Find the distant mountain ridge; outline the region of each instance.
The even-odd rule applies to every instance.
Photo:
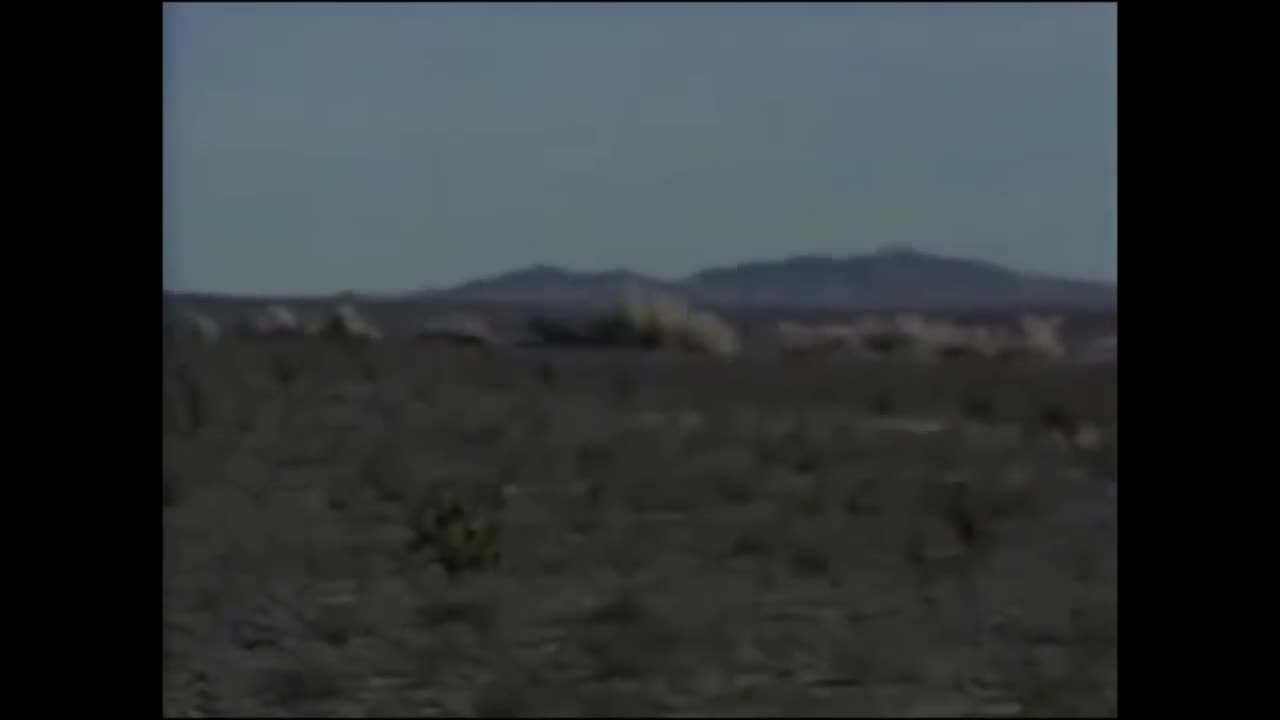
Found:
[[[588,304],[613,301],[624,288],[632,286],[677,289],[677,285],[623,270],[596,272],[577,272],[544,265],[539,265],[469,282],[441,292],[427,292],[426,296],[454,301],[505,302],[515,303]]]
[[[699,302],[728,306],[955,309],[962,308],[994,309],[1040,307],[1101,310],[1115,307],[1118,289],[1113,284],[1018,272],[991,262],[936,255],[905,248],[896,248],[841,258],[808,255],[705,269],[677,281],[667,281],[626,271],[578,272],[542,265],[467,282],[446,290],[424,293],[419,297],[453,301],[548,304],[594,304],[611,302],[629,285],[677,292]]]

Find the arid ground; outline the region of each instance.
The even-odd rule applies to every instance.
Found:
[[[664,351],[466,348],[416,345],[403,339],[365,346],[313,339],[229,340],[213,347],[166,339],[164,365],[164,709],[166,716],[740,716],[1115,715],[1117,706],[1116,372],[1114,364],[1085,366],[1029,359],[868,360],[749,353],[731,362]]]

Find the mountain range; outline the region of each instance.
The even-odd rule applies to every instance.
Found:
[[[990,262],[930,254],[907,248],[896,248],[842,258],[809,255],[706,269],[673,282],[626,271],[582,272],[541,265],[466,282],[451,288],[423,293],[418,297],[456,302],[589,305],[614,301],[622,290],[628,286],[672,291],[700,303],[724,306],[748,306],[883,309],[1013,309],[1033,307],[1090,310],[1114,309],[1117,301],[1117,287],[1113,284],[1018,272]]]

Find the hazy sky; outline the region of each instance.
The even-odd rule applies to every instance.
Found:
[[[894,244],[997,261],[1017,268],[1114,281],[1116,274],[1117,33],[1115,4],[754,4],[526,4],[181,4],[166,4],[164,78],[166,284],[170,289],[261,293],[418,289],[539,263],[586,269],[625,268],[671,277],[707,266],[805,253],[845,255]]]

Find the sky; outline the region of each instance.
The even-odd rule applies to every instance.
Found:
[[[582,270],[626,269],[667,278],[710,267],[803,254],[855,255],[891,245],[997,262],[1021,270],[1115,282],[1117,270],[1117,29],[1115,4],[777,4],[171,3],[164,6],[164,182],[165,284],[169,290],[247,294],[323,294],[342,291],[397,292],[438,287],[540,263]]]

